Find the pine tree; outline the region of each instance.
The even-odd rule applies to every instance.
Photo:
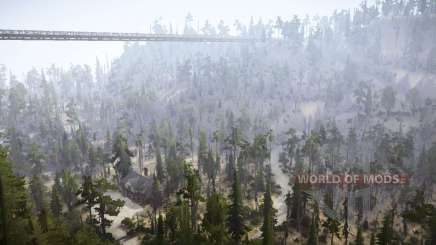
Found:
[[[231,202],[227,219],[228,230],[234,243],[239,244],[241,243],[241,239],[244,234],[246,229],[244,223],[242,212],[243,207],[242,204],[242,198],[241,189],[239,181],[238,173],[235,169],[233,172],[233,181],[231,194],[229,198]]]
[[[333,189],[330,188],[325,192],[324,197],[324,203],[328,208],[333,209]]]
[[[108,166],[106,169],[106,164],[110,163],[111,162],[111,158],[113,145],[111,135],[109,131],[106,132],[106,137],[103,148],[104,157],[103,158],[103,171],[105,179],[110,173],[110,170]]]
[[[296,221],[297,229],[297,231],[300,231],[301,221],[303,217],[303,197],[302,193],[301,184],[296,181],[293,186],[293,192],[292,199],[291,204],[292,202],[291,214],[291,218]]]
[[[163,198],[162,191],[161,189],[159,180],[155,174],[153,177],[153,183],[151,193],[152,191],[152,197],[151,204],[153,211],[154,224],[157,224],[156,219],[157,212],[160,207],[162,206],[163,202]]]
[[[258,193],[261,192],[265,191],[264,175],[262,169],[258,169],[258,170],[256,173],[254,183],[254,196],[256,207],[257,210],[258,200]]]
[[[296,174],[300,174],[302,173],[304,168],[303,166],[304,160],[303,162],[301,151],[298,145],[295,151],[295,157],[294,155],[295,162],[295,166],[294,171]]]
[[[95,149],[92,145],[91,143],[88,150],[89,168],[87,172],[88,175],[93,175],[97,166],[99,160],[98,159],[97,151]]]
[[[205,171],[205,165],[207,164],[207,160],[208,152],[206,140],[206,134],[202,131],[200,131],[199,136],[198,157],[197,155],[198,163],[198,169],[202,171]]]
[[[215,155],[216,161],[216,168],[217,166],[216,172],[219,173],[220,171],[220,149],[219,145],[221,140],[221,134],[219,130],[217,130],[213,132],[213,138],[212,138],[215,143],[215,149],[216,157]]]
[[[30,151],[27,158],[28,158],[29,163],[32,165],[32,171],[34,175],[39,175],[42,173],[43,169],[43,163],[44,157],[39,148],[36,144],[32,144],[31,147]]]
[[[131,159],[134,155],[129,149],[128,147],[127,140],[119,133],[117,133],[114,143],[112,152],[113,152],[112,162],[113,162],[116,170],[118,174],[117,178],[122,178],[128,174],[130,170],[132,164]]]
[[[41,226],[38,222],[35,217],[29,217],[28,220],[28,224],[30,232],[27,236],[31,239],[31,244],[35,244],[40,245],[38,244],[44,245],[48,245],[47,242],[47,241]]]
[[[349,160],[354,160],[355,156],[356,156],[358,147],[357,143],[358,143],[356,131],[354,128],[350,128],[348,132],[348,133],[346,141],[346,159],[347,163]]]
[[[263,214],[262,237],[262,244],[265,245],[271,245],[275,242],[273,241],[274,233],[273,227],[274,217],[273,204],[271,196],[271,183],[269,180],[266,186],[266,190],[264,195]]]
[[[212,185],[212,189],[214,192],[215,188],[215,182],[216,170],[215,161],[211,150],[210,148],[207,155],[207,159],[205,162],[204,169],[204,173],[205,171],[208,178],[207,194],[209,195],[209,194],[211,190],[210,186]]]
[[[190,209],[191,213],[191,221],[192,229],[195,233],[197,231],[197,227],[198,209],[199,202],[203,200],[201,193],[201,179],[197,170],[192,169],[191,165],[185,164],[185,177],[186,185],[183,189],[178,192],[182,194],[184,198],[189,200]]]
[[[1,228],[1,244],[3,245],[7,245],[8,243],[8,223],[6,206],[5,202],[6,202],[5,198],[3,180],[2,181],[3,176],[0,176],[0,202],[1,222],[0,221]],[[1,154],[0,156],[3,157]],[[3,159],[0,159],[1,160],[3,161]]]
[[[376,241],[375,237],[374,232],[372,232],[370,238],[370,245],[375,245],[376,243]]]
[[[313,206],[313,210],[312,219],[314,225],[315,231],[315,238],[317,244],[318,242],[318,238],[320,222],[320,218],[319,207],[318,202],[315,202]]]
[[[48,214],[46,210],[46,208],[45,206],[39,211],[38,216],[38,222],[40,227],[42,231],[42,233],[46,233],[48,230]]]
[[[418,190],[412,200],[407,201],[406,204],[406,209],[402,212],[402,216],[405,220],[423,225],[424,225],[426,217],[430,214],[431,214],[434,209],[433,205],[425,202],[425,200],[424,191],[420,190]]]
[[[302,151],[308,158],[309,162],[309,173],[313,172],[313,166],[317,161],[318,163],[319,153],[319,146],[320,148],[319,141],[319,137],[317,133],[315,132],[311,132],[308,137],[307,137],[304,145]]]
[[[157,224],[157,228],[156,241],[155,245],[162,245],[166,244],[165,237],[165,232],[163,216],[159,213]]]
[[[357,232],[355,243],[355,245],[364,245],[364,240],[362,232],[362,230],[361,226],[359,226]]]
[[[312,221],[309,229],[309,235],[307,243],[307,245],[317,245],[318,243],[317,234],[315,225],[314,221]]]
[[[429,244],[436,244],[436,210],[433,210],[431,215],[428,218],[426,223],[427,223],[425,227],[426,227],[426,238],[429,242]]]
[[[60,193],[61,188],[59,180],[60,181],[58,176],[57,175],[54,181],[54,184],[52,188],[51,195],[50,206],[51,212],[55,218],[59,218],[61,216],[62,212],[62,206],[60,194]]]
[[[235,160],[238,158],[237,155],[238,148],[242,141],[243,142],[245,140],[241,139],[241,134],[239,129],[235,127],[232,127],[232,130],[231,135],[226,138],[225,141],[228,145],[229,150],[230,148],[231,154],[230,154],[233,158],[232,167],[236,165],[237,164]]]
[[[194,236],[194,233],[192,229],[191,221],[191,217],[192,217],[190,212],[189,201],[181,198],[182,193],[177,193],[176,200],[176,204],[170,207],[169,211],[167,214],[167,226],[169,230],[169,235],[171,243],[177,242],[177,244],[186,245],[195,244],[193,240]]]
[[[343,217],[345,221],[344,222],[343,231],[343,235],[345,239],[345,244],[348,244],[349,229],[348,220],[348,197],[346,197],[343,203],[344,212],[343,213]]]
[[[29,186],[31,196],[33,201],[35,205],[35,208],[38,213],[42,210],[45,204],[44,196],[45,194],[45,188],[39,176],[38,175],[34,175],[31,179]]]
[[[143,135],[141,134],[139,134],[135,143],[138,150],[138,161],[140,172],[143,172],[144,164],[144,150]]]
[[[76,176],[71,172],[67,170],[63,172],[61,186],[61,194],[63,199],[67,206],[68,210],[68,211],[72,211],[74,205],[76,201],[76,194],[79,188],[79,187],[76,181]]]
[[[108,241],[108,239],[103,239],[96,233],[94,228],[90,226],[81,226],[79,229],[69,240],[70,243],[76,245],[115,245],[118,243]],[[66,243],[61,243],[64,244]]]
[[[269,134],[261,134],[259,135],[255,135],[251,148],[251,155],[252,155],[254,159],[256,164],[256,168],[262,168],[265,160],[268,159],[269,155],[268,142],[268,138]]]
[[[107,162],[106,156],[102,147],[97,147],[96,153],[96,157],[97,163],[103,172],[103,177],[106,178],[107,178],[106,167],[107,166],[105,166],[108,161]]]
[[[31,235],[29,233],[29,226],[28,219],[32,216],[30,211],[28,208],[27,192],[25,186],[25,181],[23,177],[13,176],[12,167],[8,159],[8,155],[6,149],[0,146],[0,212],[1,216],[0,229],[0,236],[2,245],[8,245],[15,244],[19,245],[30,244]]]
[[[292,128],[286,132],[287,138],[286,142],[284,142],[283,146],[286,153],[288,157],[289,161],[289,167],[292,167],[292,160],[294,159],[295,155],[295,153],[298,143],[299,140],[297,135],[296,134],[296,130]]]
[[[225,224],[225,220],[227,208],[226,199],[220,194],[215,192],[207,199],[206,209],[206,213],[204,214],[203,223],[204,230],[208,233],[209,239],[210,242],[215,245],[222,245],[226,243],[227,237],[227,233]]]
[[[97,195],[96,187],[93,181],[91,176],[83,176],[83,182],[81,187],[77,193],[80,197],[78,201],[78,204],[84,204],[86,209],[88,213],[88,215],[87,219],[89,224],[93,224],[94,222],[93,214],[92,213],[92,209],[96,203]]]
[[[336,220],[329,217],[328,217],[326,221],[323,222],[323,227],[329,232],[331,236],[330,241],[331,245],[333,245],[335,235],[339,239],[340,237],[339,229],[340,231],[340,225],[339,221]]]
[[[175,144],[171,144],[169,150],[166,154],[165,158],[166,168],[168,176],[168,179],[166,183],[166,194],[168,195],[179,188],[180,184],[183,180],[184,176],[184,160],[182,156],[177,155],[176,147]]]
[[[111,225],[112,221],[106,218],[106,216],[116,216],[119,214],[121,206],[124,206],[124,201],[117,199],[115,200],[110,196],[104,193],[110,190],[116,189],[116,187],[111,184],[104,179],[100,179],[95,182],[96,197],[97,195],[96,201],[96,205],[95,210],[97,211],[99,218],[100,231],[102,235],[106,235],[106,227]]]
[[[165,225],[167,229],[169,242],[174,243],[176,238],[177,221],[176,218],[176,209],[175,205],[171,205],[168,209],[167,207],[165,222]]]
[[[388,245],[392,244],[393,240],[394,233],[392,227],[393,218],[390,212],[384,215],[382,226],[376,235],[377,245]]]
[[[291,215],[292,205],[292,196],[289,190],[285,197],[286,210],[286,214],[285,227],[284,244],[286,245],[286,242],[289,235],[289,231]]]
[[[155,150],[156,158],[156,174],[158,179],[162,184],[165,179],[165,176],[163,164],[162,158],[160,150],[160,146],[158,145],[157,145]]]

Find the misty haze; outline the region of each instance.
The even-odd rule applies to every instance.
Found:
[[[0,3],[0,245],[258,245],[340,245],[436,245],[436,0],[316,1],[289,0],[255,1],[162,1],[153,3],[137,0],[54,1],[42,0],[7,0]]]

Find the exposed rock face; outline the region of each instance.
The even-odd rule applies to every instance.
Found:
[[[123,191],[126,196],[138,203],[144,205],[150,202],[151,196],[151,192],[153,181],[152,176],[143,176],[139,174],[134,170],[130,170],[130,171],[126,176],[122,178],[120,184]]]

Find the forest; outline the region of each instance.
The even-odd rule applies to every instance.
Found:
[[[348,244],[357,245],[436,244],[436,0],[384,0],[373,3],[363,2],[352,10],[337,10],[329,16],[284,16],[269,20],[252,18],[249,24],[219,22],[216,26],[207,21],[198,26],[191,13],[186,16],[183,33],[192,35],[233,36],[252,38],[257,41],[222,43],[152,42],[125,42],[123,52],[119,57],[108,61],[95,60],[95,66],[76,64],[66,67],[53,66],[28,71],[24,79],[18,79],[5,64],[0,66],[0,245],[189,245],[194,244],[237,245]],[[349,184],[318,184],[298,182],[296,175],[315,174],[323,175],[402,175],[408,180],[400,184],[355,183]],[[159,19],[152,24],[153,34],[172,34],[174,29]]]

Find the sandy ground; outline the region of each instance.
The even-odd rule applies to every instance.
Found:
[[[132,218],[134,215],[143,212],[144,208],[130,200],[130,199],[123,196],[118,191],[113,191],[109,192],[110,196],[115,199],[120,199],[125,201],[125,205],[121,209],[119,214],[115,217],[110,217],[113,221],[112,226],[107,230],[113,235],[115,239],[119,239],[125,236],[126,232],[120,227],[121,221],[126,217]],[[135,237],[128,240],[121,240],[121,244],[132,245],[136,245],[141,244],[137,237]]]
[[[288,191],[291,191],[291,187],[288,185],[289,179],[289,178],[280,168],[280,164],[278,161],[278,149],[274,149],[272,153],[271,166],[272,171],[274,175],[274,179],[276,183],[280,185],[281,189],[281,194],[278,196],[276,195],[272,197],[274,206],[274,208],[278,210],[277,218],[278,224],[281,224],[286,218],[286,210],[285,197]]]

